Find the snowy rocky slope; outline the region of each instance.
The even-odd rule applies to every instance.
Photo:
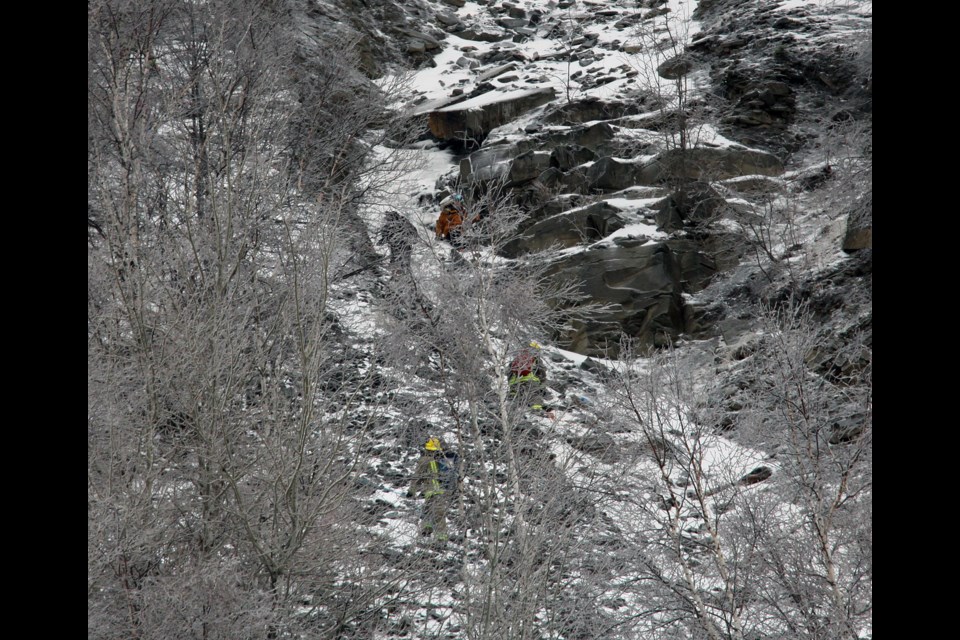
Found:
[[[508,257],[556,245],[569,249],[554,261],[558,276],[581,280],[592,299],[615,303],[609,332],[583,326],[564,340],[577,351],[599,355],[598,347],[624,328],[645,343],[662,345],[683,335],[701,338],[717,335],[717,312],[690,298],[761,243],[779,257],[795,244],[812,245],[805,257],[823,267],[869,245],[870,222],[856,206],[808,221],[819,194],[808,195],[821,173],[831,171],[824,162],[803,166],[816,143],[792,154],[816,122],[870,107],[850,62],[835,52],[869,21],[869,5],[786,3],[754,10],[759,19],[725,37],[756,40],[752,46],[711,45],[730,21],[715,2],[702,7],[663,3],[645,8],[629,3],[509,3],[489,6],[468,2],[456,7],[437,2],[431,32],[443,46],[413,78],[409,103],[430,128],[416,162],[431,171],[418,173],[417,204],[404,212],[421,227],[432,223],[439,198],[455,187],[481,191],[492,183],[504,183],[528,214],[519,237],[502,252]],[[596,276],[618,262],[633,264],[633,278],[612,288]],[[688,115],[682,142],[669,118],[679,90]],[[687,146],[682,174],[695,183],[679,192],[673,183],[680,145]],[[802,233],[822,233],[832,237],[814,246]],[[806,62],[783,62],[786,47]],[[758,214],[770,220],[761,230],[753,222]],[[844,19],[829,20],[822,14],[830,8]],[[803,64],[824,68],[815,75],[803,71]],[[846,233],[845,246],[832,241],[836,233]],[[741,138],[757,139],[762,145],[748,148]],[[773,196],[791,193],[788,203]],[[794,21],[803,29],[785,31]],[[736,15],[751,13],[738,4]],[[789,204],[797,215],[781,213]],[[682,58],[683,76],[674,68]],[[767,232],[769,239],[748,237]]]
[[[748,640],[872,638],[872,262],[871,1],[817,0],[294,0],[268,3],[95,0],[88,7],[88,634],[91,638],[590,640]],[[463,461],[448,508],[449,541],[421,535],[424,497],[409,494],[413,469],[432,436]],[[469,212],[456,246],[434,234],[441,202],[459,192]],[[510,387],[509,363],[523,349],[534,349],[544,367],[543,386]]]
[[[563,333],[536,337],[544,343],[554,415],[522,418],[528,462],[550,460],[557,474],[556,491],[571,491],[574,534],[538,543],[571,545],[594,571],[573,571],[568,585],[538,601],[533,635],[513,630],[504,637],[620,637],[586,632],[570,614],[578,608],[558,595],[564,592],[614,628],[642,610],[642,591],[624,586],[648,575],[656,561],[624,558],[638,551],[637,539],[671,527],[704,557],[690,565],[718,563],[719,537],[734,555],[740,550],[737,533],[719,522],[732,505],[769,504],[753,494],[773,498],[784,449],[773,437],[758,437],[771,403],[745,406],[763,367],[750,359],[775,328],[756,316],[758,305],[805,301],[816,326],[806,358],[813,371],[843,377],[868,370],[872,352],[871,229],[869,190],[851,197],[831,188],[841,168],[824,123],[853,121],[869,113],[869,80],[858,74],[858,44],[870,27],[872,3],[784,2],[477,2],[445,1],[411,3],[394,43],[418,66],[409,79],[407,93],[392,96],[421,129],[420,139],[403,150],[414,167],[397,199],[367,212],[371,238],[377,235],[387,210],[399,211],[417,230],[412,266],[430,297],[430,277],[456,277],[456,252],[432,237],[441,198],[458,190],[476,205],[495,188],[523,211],[516,235],[496,249],[477,248],[469,259],[474,269],[507,261],[546,263],[550,277],[581,283],[581,294],[608,307]],[[405,409],[388,409],[371,445],[372,461],[366,472],[375,539],[388,539],[398,559],[417,549],[416,502],[402,496],[422,440],[433,433],[458,446],[468,463],[463,479],[466,496],[451,517],[456,535],[446,550],[417,551],[430,568],[423,580],[424,599],[396,608],[382,637],[481,637],[468,611],[496,569],[475,523],[483,508],[479,476],[496,472],[498,462],[480,449],[504,445],[495,431],[474,442],[465,437],[466,404],[444,402],[446,384],[427,369],[393,377]],[[870,429],[870,398],[860,392],[820,398],[823,425],[836,445]],[[381,334],[385,276],[359,288],[350,283],[340,310],[342,324],[359,337]],[[765,604],[716,605],[729,637],[777,637],[777,623],[760,623]],[[643,380],[661,399],[643,405],[659,423],[655,431],[630,411],[624,380]],[[640,616],[646,622],[625,626],[622,637],[700,637],[679,621],[673,633]],[[720,598],[731,583],[714,569],[703,570],[701,588]],[[557,496],[529,490],[526,498],[551,508]],[[634,338],[642,358],[621,349],[621,331]],[[513,522],[518,507],[503,497],[504,523]],[[653,354],[672,346],[672,365]],[[869,635],[869,618],[860,617],[859,635]],[[668,400],[673,384],[690,388]],[[682,102],[686,117],[677,121],[676,102]]]

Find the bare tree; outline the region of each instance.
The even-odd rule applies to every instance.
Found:
[[[609,379],[614,413],[634,431],[637,457],[625,480],[634,489],[620,499],[627,546],[619,574],[629,576],[637,603],[636,620],[645,637],[672,637],[682,627],[690,637],[735,638],[773,635],[810,638],[859,637],[869,632],[871,604],[871,470],[870,451],[871,405],[869,349],[853,334],[839,352],[823,357],[828,344],[802,307],[786,305],[761,312],[763,339],[737,371],[743,395],[733,431],[721,432],[711,414],[709,390],[720,381],[698,372],[675,351],[648,360],[631,358],[629,349]]]
[[[753,510],[751,520],[760,524],[756,535],[764,542],[759,555],[771,587],[764,594],[765,602],[779,614],[778,622],[798,638],[859,637],[870,627],[872,604],[872,354],[856,331],[846,338],[840,350],[826,359],[826,365],[815,367],[827,345],[805,304],[789,303],[763,312],[766,346],[751,359],[751,376],[759,382],[757,392],[743,419],[745,435],[773,449],[780,469],[777,491],[782,504],[761,521]]]
[[[599,515],[597,493],[590,489],[603,483],[601,474],[588,474],[575,483],[566,475],[573,469],[590,463],[589,454],[567,445],[559,456],[550,444],[566,438],[555,421],[532,409],[533,399],[527,392],[512,393],[507,383],[509,364],[519,347],[534,338],[545,341],[559,331],[568,313],[552,306],[557,299],[574,300],[573,284],[555,284],[544,276],[549,264],[533,254],[516,261],[499,258],[497,250],[512,238],[523,216],[504,190],[492,187],[466,202],[469,213],[461,235],[462,252],[439,245],[427,264],[412,265],[410,279],[398,278],[402,304],[396,325],[389,327],[391,368],[420,373],[432,408],[431,424],[420,426],[410,440],[418,449],[427,435],[440,433],[459,450],[465,465],[452,515],[454,538],[466,557],[458,566],[458,605],[444,617],[470,639],[563,637],[611,627],[597,622],[607,617],[595,612],[606,590],[600,588],[605,563],[585,561],[592,556],[591,525]],[[419,384],[415,377],[406,379],[406,385]],[[548,401],[557,394],[546,389]]]
[[[630,577],[639,605],[635,615],[645,637],[670,637],[681,627],[693,637],[744,638],[743,599],[745,573],[740,571],[737,546],[724,530],[725,509],[717,504],[717,495],[737,486],[737,480],[753,464],[746,453],[727,446],[709,427],[696,421],[693,408],[700,389],[690,368],[672,351],[647,360],[639,359],[637,352],[626,338],[618,366],[609,375],[612,411],[634,432],[633,464],[626,482],[633,490],[621,498],[623,514],[630,514],[624,536],[630,551],[624,554],[621,572]]]
[[[348,91],[337,98],[355,118],[323,129],[329,140],[309,150],[320,158],[311,164],[310,176],[328,186],[321,199],[300,189],[303,152],[293,153],[295,136],[304,135],[298,92],[296,22],[285,5],[233,1],[197,3],[104,1],[90,4],[88,23],[90,61],[88,175],[89,216],[96,224],[88,253],[88,400],[89,607],[90,637],[292,637],[308,630],[317,637],[339,637],[368,625],[387,591],[403,582],[364,551],[370,517],[359,509],[358,460],[381,404],[372,396],[377,370],[343,340],[335,294],[357,245],[349,223],[359,193],[372,194],[370,175],[386,175],[389,162],[369,163],[374,146],[364,135],[375,125],[380,136],[391,129],[381,103]],[[339,49],[330,60],[349,61],[349,50]],[[348,602],[341,597],[345,583],[355,587]],[[328,95],[311,87],[314,98]]]
[[[634,31],[638,52],[627,57],[627,63],[637,72],[636,81],[643,90],[650,93],[659,109],[659,121],[656,126],[665,149],[670,152],[673,161],[669,177],[671,187],[682,188],[690,178],[688,151],[697,146],[699,123],[694,110],[698,100],[688,72],[692,66],[686,48],[690,40],[691,17],[688,13],[676,14],[665,7],[642,9],[646,12]]]

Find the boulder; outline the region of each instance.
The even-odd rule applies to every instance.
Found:
[[[843,252],[852,253],[864,249],[872,249],[872,196],[868,193],[848,214],[846,230],[842,245]]]
[[[747,486],[761,482],[769,478],[773,475],[773,470],[765,466],[761,466],[754,469],[739,479],[739,484]]]
[[[550,166],[555,167],[561,171],[565,172],[584,163],[595,160],[597,156],[593,151],[586,147],[576,144],[569,144],[556,147],[550,154]]]
[[[486,71],[477,76],[477,81],[480,82],[487,81],[509,71],[517,69],[517,63],[513,62],[510,62]]]
[[[435,17],[438,22],[443,25],[448,27],[457,25],[461,23],[460,19],[455,15],[451,13],[447,12],[438,12]]]
[[[432,134],[442,140],[472,140],[478,145],[492,129],[512,120],[529,110],[553,100],[555,93],[554,88],[545,88],[525,89],[506,92],[491,91],[453,105],[431,112],[428,118],[428,124]]]
[[[436,38],[423,32],[403,27],[398,27],[396,31],[414,40],[423,42],[425,49],[430,50],[439,49],[441,46],[441,42]]]
[[[581,436],[568,436],[565,441],[572,447],[590,455],[603,456],[608,463],[616,461],[616,444],[612,436],[607,433],[588,433]]]
[[[638,175],[636,184],[649,185],[671,180],[694,180],[713,181],[748,175],[777,176],[783,173],[783,164],[775,155],[766,152],[752,149],[731,148],[698,147],[684,151],[677,149],[671,149],[663,152],[643,166]]]
[[[576,286],[583,299],[606,306],[601,310],[591,313],[589,319],[576,318],[571,320],[570,329],[559,337],[567,349],[589,356],[618,357],[621,332],[635,338],[641,347],[667,347],[684,331],[685,316],[683,296],[684,283],[691,276],[683,270],[696,260],[689,256],[682,259],[668,244],[660,243],[638,246],[599,246],[558,259],[548,270],[549,277]],[[558,307],[577,308],[579,300],[553,300]]]
[[[496,21],[498,25],[507,29],[515,29],[521,27],[527,26],[527,20],[524,18],[520,18],[506,17],[504,18],[500,18]]]
[[[601,158],[589,167],[586,173],[587,180],[591,188],[606,191],[618,191],[636,185],[653,185],[653,181],[644,182],[643,165],[638,163],[607,156]]]
[[[466,68],[470,68],[472,69],[480,66],[480,62],[478,60],[464,56],[462,56],[456,60],[457,67]]]
[[[657,72],[660,77],[667,79],[677,79],[689,73],[693,68],[693,63],[689,57],[681,54],[670,59],[658,66]]]
[[[457,33],[458,36],[465,39],[474,41],[491,42],[497,42],[506,38],[507,36],[506,32],[498,31],[478,30],[471,28],[469,28]]]
[[[516,237],[506,244],[502,250],[504,256],[514,258],[529,252],[535,252],[554,247],[564,248],[599,240],[625,226],[625,221],[620,214],[620,210],[604,202],[600,201],[587,206],[558,213],[540,220],[525,229],[524,233]]]

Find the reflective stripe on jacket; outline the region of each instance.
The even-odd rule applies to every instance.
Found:
[[[439,469],[436,460],[430,460],[429,467],[432,474],[431,480],[433,488],[425,492],[424,497],[428,499],[436,495],[443,495],[445,492],[441,485],[439,478]]]
[[[440,466],[437,462],[436,458],[431,454],[423,454],[417,462],[417,467],[413,474],[413,481],[410,487],[410,493],[418,493],[423,492],[423,497],[428,498],[444,494],[443,484],[440,479]]]
[[[514,385],[523,382],[533,382],[540,383],[541,381],[539,377],[532,373],[530,373],[524,376],[518,377],[516,375],[512,376],[509,380],[509,385]]]

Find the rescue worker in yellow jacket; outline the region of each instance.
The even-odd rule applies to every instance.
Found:
[[[420,493],[425,500],[419,532],[424,536],[434,535],[435,540],[442,542],[448,539],[446,515],[451,499],[451,491],[444,471],[447,467],[441,441],[435,437],[430,437],[424,445],[424,453],[417,462],[411,486],[407,493],[408,498]]]

